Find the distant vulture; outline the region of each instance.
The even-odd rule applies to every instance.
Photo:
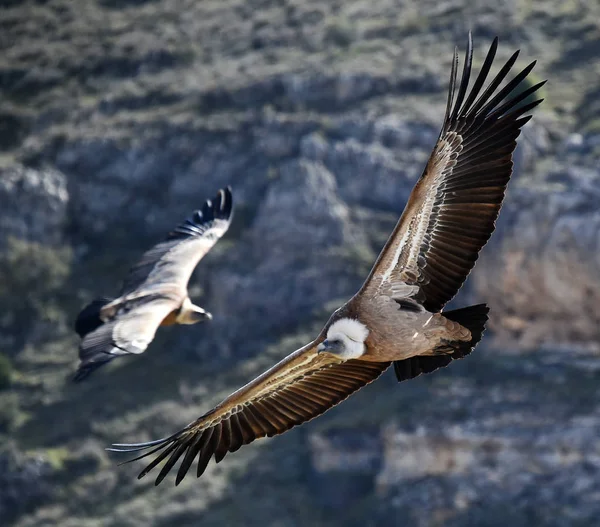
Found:
[[[154,483],[158,485],[179,459],[183,458],[176,477],[177,485],[198,457],[197,475],[203,475],[211,456],[219,463],[228,452],[233,452],[258,438],[277,435],[320,415],[378,377],[392,364],[399,382],[439,369],[469,354],[480,340],[487,320],[488,308],[483,304],[450,311],[440,311],[456,294],[474,265],[479,252],[492,233],[512,170],[512,156],[521,128],[532,118],[528,113],[542,101],[530,98],[544,83],[522,86],[534,66],[533,62],[498,90],[517,59],[515,52],[484,90],[484,85],[496,53],[498,40],[494,40],[479,74],[468,91],[472,59],[472,43],[469,37],[462,77],[457,87],[458,56],[455,50],[451,72],[447,109],[441,132],[425,169],[412,192],[404,211],[363,286],[347,303],[334,312],[316,339],[290,355],[181,430],[165,439],[139,444],[115,444],[111,450],[125,452],[147,451],[131,461],[161,452],[137,477],[142,478],[162,461],[166,460]]]
[[[80,364],[73,381],[81,381],[97,368],[122,355],[143,353],[154,337],[159,326],[178,324],[192,324],[211,319],[212,315],[191,302],[187,289],[188,282],[197,264],[226,232],[230,224],[233,206],[231,188],[220,189],[214,200],[207,200],[203,207],[169,233],[166,239],[144,254],[138,264],[131,269],[122,287],[119,297],[113,300],[103,298],[94,300],[80,312],[75,323],[75,329],[82,339],[79,349]]]

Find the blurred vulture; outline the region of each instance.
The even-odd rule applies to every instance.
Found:
[[[153,339],[159,326],[178,324],[192,324],[211,319],[213,315],[193,304],[188,295],[187,288],[188,282],[197,264],[227,231],[231,221],[233,203],[230,187],[220,190],[215,198],[204,203],[203,207],[168,234],[167,239],[150,249],[130,271],[122,287],[119,297],[113,300],[103,298],[94,300],[80,312],[75,323],[75,330],[82,339],[79,349],[80,365],[74,377],[75,382],[81,381],[97,368],[122,355],[143,353]]]
[[[455,50],[451,71],[447,109],[441,132],[422,175],[413,190],[398,222],[361,289],[344,305],[335,311],[315,340],[291,354],[183,429],[164,439],[141,444],[115,444],[111,450],[123,452],[144,452],[130,461],[159,453],[139,474],[139,479],[166,459],[154,483],[158,485],[181,458],[175,484],[180,482],[197,458],[197,476],[203,474],[212,456],[219,463],[226,455],[259,438],[281,434],[320,415],[378,377],[392,365],[399,382],[439,369],[469,354],[482,337],[489,309],[483,304],[449,311],[441,311],[456,294],[474,265],[479,252],[492,233],[512,171],[512,156],[521,128],[532,118],[528,113],[542,101],[531,96],[544,84],[523,84],[536,62],[531,64],[500,88],[517,59],[517,51],[484,88],[496,53],[498,41],[494,40],[480,71],[469,89],[472,58],[472,44],[470,36],[461,78],[457,83],[458,56]]]

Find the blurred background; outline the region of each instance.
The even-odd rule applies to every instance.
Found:
[[[600,523],[600,172],[600,3],[589,0],[444,0],[245,0],[0,0],[0,523],[4,526],[294,526],[298,525],[381,526],[586,526]],[[142,463],[116,467],[119,458],[103,451],[112,442],[146,441],[168,435],[208,410],[213,404],[316,335],[332,311],[357,291],[394,225],[436,139],[442,121],[453,47],[465,48],[468,29],[474,33],[476,71],[495,35],[501,36],[496,67],[519,47],[519,67],[538,59],[531,83],[548,77],[544,102],[520,137],[512,179],[496,232],[453,307],[486,301],[493,309],[484,341],[470,357],[432,375],[397,385],[392,371],[317,420],[275,439],[258,441],[210,467],[202,480],[189,477],[176,489],[171,478],[155,489],[152,478],[136,481]],[[211,324],[162,330],[145,355],[117,360],[80,385],[71,384],[79,345],[71,325],[80,308],[95,296],[116,294],[125,273],[140,255],[226,183],[233,186],[237,212],[230,232],[199,265],[191,284],[191,296],[216,317]]]

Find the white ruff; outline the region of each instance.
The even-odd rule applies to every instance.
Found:
[[[190,314],[192,311],[192,303],[189,297],[186,297],[183,302],[179,312],[176,317],[176,321],[180,324],[187,324],[190,318]]]
[[[354,342],[362,344],[366,339],[369,333],[368,328],[362,323],[357,320],[346,318],[342,318],[331,325],[328,330],[327,337],[329,339],[336,336],[345,336]]]
[[[366,348],[364,343],[369,333],[368,328],[359,321],[347,318],[343,318],[331,325],[327,333],[327,339],[330,341],[340,340],[343,344],[343,350],[335,354],[345,360],[358,358],[365,353]]]

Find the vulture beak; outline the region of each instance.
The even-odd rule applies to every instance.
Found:
[[[336,353],[340,351],[341,346],[341,342],[337,340],[331,341],[326,339],[318,345],[317,349],[317,353],[327,352],[332,353]]]
[[[194,308],[193,317],[196,323],[197,322],[211,321],[213,317],[211,313],[199,307]]]

